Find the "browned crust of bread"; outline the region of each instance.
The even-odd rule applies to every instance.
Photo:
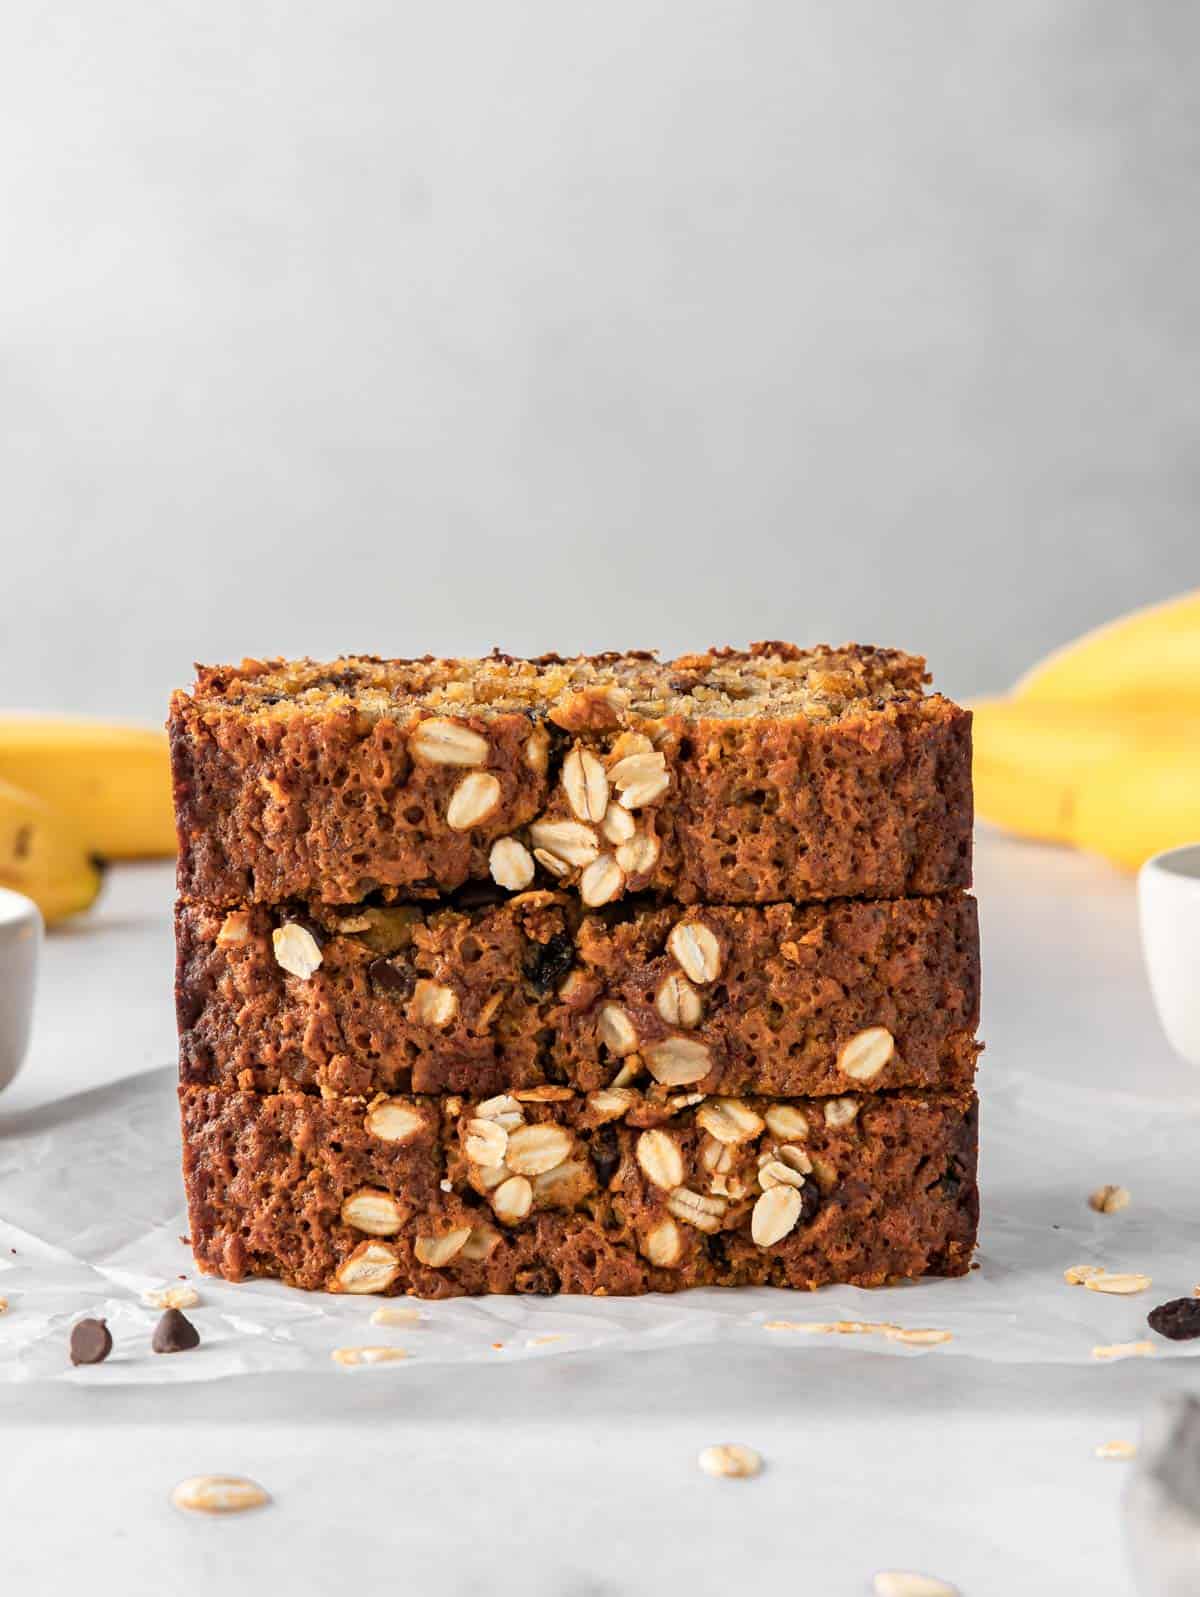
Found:
[[[795,1096],[866,1090],[838,1067],[842,1047],[865,1028],[887,1027],[896,1050],[868,1088],[962,1089],[970,1085],[978,1052],[979,954],[976,902],[962,893],[892,901],[690,909],[635,900],[587,913],[569,893],[528,892],[477,907],[330,908],[318,905],[218,907],[182,902],[177,907],[177,997],[183,1081],[265,1091],[489,1093],[551,1081],[588,1091],[611,1084],[620,1071],[648,1083],[653,1073],[643,1050],[676,1035],[706,1047],[711,1067],[693,1083],[696,1090]],[[711,931],[719,962],[711,980],[688,983],[668,940],[678,925]],[[306,927],[320,943],[321,966],[307,979],[281,968],[273,951],[273,930],[290,923]],[[431,982],[451,995],[452,1016],[432,1021],[422,1008]],[[633,1039],[606,1043],[604,1026],[613,1004],[629,1022]],[[690,1012],[681,1017],[663,983],[680,980]]]
[[[646,856],[623,873],[615,893],[651,891],[685,902],[759,903],[861,896],[898,897],[969,885],[971,868],[970,714],[942,697],[922,694],[923,660],[868,649],[802,652],[772,644],[744,653],[714,651],[661,665],[647,656],[603,656],[560,663],[492,662],[247,662],[240,668],[201,668],[196,692],[175,694],[169,724],[180,847],[180,894],[221,903],[315,898],[349,904],[376,892],[391,898],[435,897],[489,877],[490,847],[508,836],[532,847],[531,822],[573,818],[561,777],[569,753],[586,749],[612,773],[637,739],[660,760],[665,782],[633,810]],[[431,719],[451,722],[478,738],[482,754],[470,770],[491,779],[487,812],[459,831],[449,824],[450,805],[468,770],[421,754],[420,728]],[[540,885],[559,885],[540,863]]]
[[[302,1095],[256,1096],[206,1087],[180,1090],[192,1245],[201,1270],[233,1280],[273,1275],[296,1287],[337,1290],[348,1261],[370,1246],[395,1264],[378,1290],[437,1298],[467,1293],[556,1292],[625,1295],[703,1285],[771,1285],[808,1289],[833,1282],[877,1287],[899,1277],[963,1274],[969,1267],[977,1226],[977,1112],[973,1094],[889,1094],[859,1099],[853,1120],[828,1126],[822,1102],[794,1101],[808,1128],[785,1145],[805,1151],[815,1210],[770,1246],[755,1243],[750,1226],[760,1194],[759,1160],[782,1143],[768,1127],[731,1149],[728,1169],[714,1176],[705,1150],[714,1140],[701,1122],[704,1105],[637,1100],[616,1120],[596,1097],[519,1104],[524,1123],[563,1127],[567,1152],[555,1175],[534,1177],[529,1215],[507,1224],[494,1211],[496,1187],[468,1151],[478,1105],[454,1098],[410,1100],[417,1127],[410,1142],[384,1142],[367,1130],[365,1103]],[[647,1177],[638,1146],[644,1129],[666,1131],[686,1186],[718,1209],[707,1232],[677,1218],[677,1200]],[[364,1190],[394,1200],[395,1230],[372,1238],[342,1217],[345,1200]],[[650,1262],[649,1254],[666,1221],[675,1261],[669,1268]],[[459,1250],[438,1268],[420,1260],[417,1251],[447,1240]],[[760,1118],[780,1106],[746,1099],[743,1107]],[[511,1129],[506,1157],[518,1163]],[[709,1196],[720,1185],[729,1197]]]

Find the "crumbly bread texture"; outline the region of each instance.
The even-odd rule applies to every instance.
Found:
[[[898,652],[858,647],[805,651],[776,642],[742,652],[715,650],[662,663],[648,653],[575,658],[387,661],[349,656],[331,663],[246,660],[240,667],[201,668],[193,692],[174,695],[170,721],[182,896],[222,903],[434,897],[489,878],[513,892],[535,885],[569,887],[591,908],[647,889],[683,902],[744,903],[929,893],[970,884],[970,713],[925,690],[924,661]]]
[[[202,1270],[234,1280],[271,1275],[303,1288],[433,1297],[496,1292],[630,1294],[700,1285],[770,1285],[809,1288],[836,1281],[874,1287],[900,1277],[963,1274],[969,1266],[977,1226],[976,1109],[973,1094],[891,1094],[788,1102],[609,1089],[585,1096],[545,1087],[484,1100],[381,1097],[371,1102],[306,1095],[257,1095],[212,1088],[181,1088],[185,1173],[193,1248]]]
[[[976,902],[962,893],[891,901],[839,901],[833,904],[687,908],[635,899],[597,911],[583,910],[576,894],[534,890],[473,906],[242,906],[232,909],[182,902],[177,907],[177,997],[183,1081],[261,1091],[316,1090],[344,1095],[416,1091],[489,1093],[548,1082],[588,1091],[618,1083],[687,1085],[697,1090],[795,1096],[900,1088],[961,1089],[971,1084],[977,1052],[979,957]]]

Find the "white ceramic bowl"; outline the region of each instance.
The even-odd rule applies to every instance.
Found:
[[[0,887],[0,1091],[13,1080],[23,1060],[28,1044],[32,1014],[37,960],[42,931],[42,918],[35,904],[22,895]]]
[[[1138,880],[1139,907],[1143,949],[1153,995],[1165,1032],[1174,1049],[1191,1063],[1200,1067],[1200,842],[1156,854],[1142,866]]]

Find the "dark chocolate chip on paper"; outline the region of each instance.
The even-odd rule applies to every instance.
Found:
[[[113,1342],[105,1321],[97,1318],[86,1318],[77,1322],[71,1329],[69,1345],[70,1358],[73,1365],[87,1365],[99,1363],[107,1358],[113,1347]]]
[[[1171,1340],[1183,1341],[1200,1337],[1200,1297],[1182,1297],[1160,1304],[1148,1314],[1147,1318],[1150,1328]]]
[[[153,1351],[157,1353],[172,1353],[189,1350],[199,1345],[200,1337],[195,1327],[180,1310],[170,1308],[165,1311],[155,1327],[152,1340]]]

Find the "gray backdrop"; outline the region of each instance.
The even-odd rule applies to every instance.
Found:
[[[1002,687],[1045,648],[1118,610],[1199,583],[1200,7],[1188,4],[932,0],[488,0],[459,4],[213,0],[7,0],[0,35],[0,527],[4,594],[0,701],[160,717],[168,689],[202,660],[271,652],[542,650],[791,637],[889,642],[926,652],[945,687],[962,694]]]

